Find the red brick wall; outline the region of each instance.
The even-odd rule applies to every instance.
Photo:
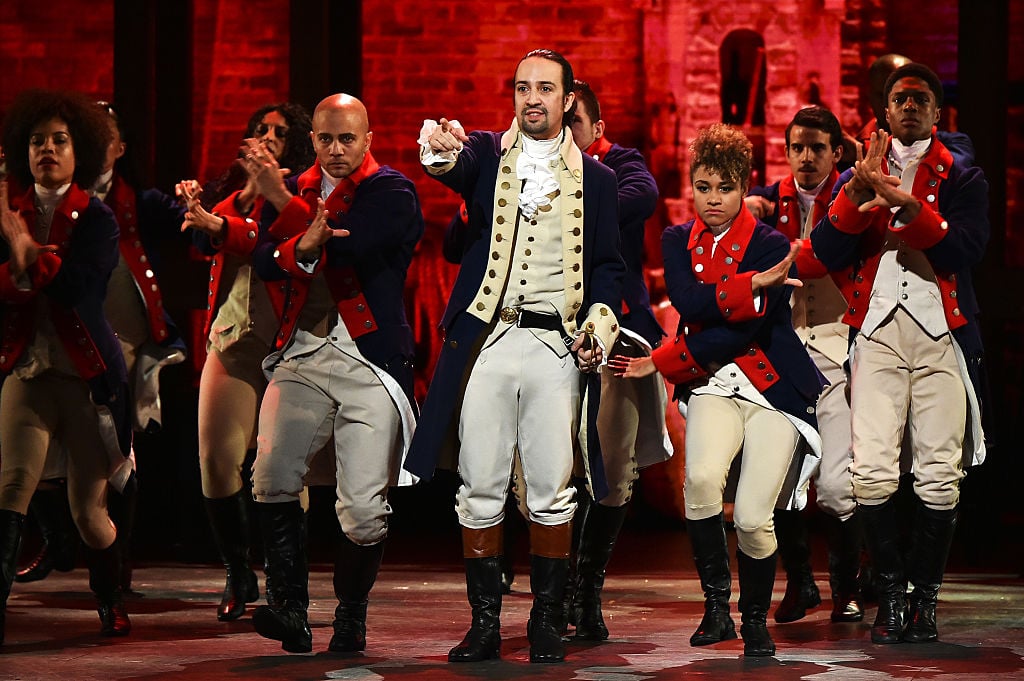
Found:
[[[72,0],[53,0],[49,2],[10,1],[0,2],[0,113],[4,112],[19,90],[31,87],[70,89],[82,91],[96,98],[111,98],[113,86],[113,1],[88,3],[88,11],[83,11],[83,5]]]
[[[193,86],[193,170],[201,181],[214,177],[223,171],[236,155],[249,116],[263,104],[287,100],[289,91],[289,34],[287,5],[279,0],[193,0],[194,13]]]
[[[459,0],[429,4],[383,0],[367,0],[363,5],[364,96],[375,132],[374,151],[377,160],[397,167],[416,181],[429,223],[435,228],[452,214],[458,203],[451,192],[425,177],[419,167],[415,139],[424,118],[457,117],[467,129],[505,130],[512,118],[511,81],[517,61],[530,49],[545,47],[559,51],[569,59],[579,77],[589,80],[601,96],[603,113],[612,139],[630,144],[639,143],[642,125],[642,49],[640,13],[632,3],[581,1],[570,4]]]
[[[422,376],[430,376],[440,338],[436,328],[457,270],[440,257],[439,237],[460,202],[456,195],[425,175],[418,162],[417,134],[425,118],[456,117],[468,130],[505,130],[513,117],[511,80],[518,60],[532,48],[549,48],[563,53],[573,65],[577,77],[588,79],[599,95],[610,139],[635,146],[640,143],[643,121],[642,15],[633,3],[584,1],[567,4],[460,0],[429,4],[388,0],[367,0],[363,5],[363,98],[368,108],[374,134],[373,151],[377,161],[400,169],[416,182],[427,222],[427,233],[410,270],[407,290]],[[419,381],[416,392],[422,396],[426,381]]]

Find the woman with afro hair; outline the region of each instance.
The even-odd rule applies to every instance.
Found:
[[[0,430],[3,434],[3,455],[0,459],[0,643],[25,513],[42,474],[51,440],[67,452],[67,492],[74,520],[86,548],[91,588],[97,597],[102,635],[121,636],[131,631],[119,583],[120,555],[115,544],[116,530],[107,511],[107,480],[131,452],[131,424],[128,412],[126,369],[121,347],[103,312],[109,277],[118,262],[118,226],[109,208],[87,192],[102,172],[111,132],[101,110],[79,94],[32,89],[17,96],[4,123],[3,142],[9,176],[0,185],[0,316],[3,322],[0,344],[0,372],[4,377],[0,403]]]

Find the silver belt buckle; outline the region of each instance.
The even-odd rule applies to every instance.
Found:
[[[500,310],[499,315],[501,321],[510,324],[515,324],[519,317],[519,309],[512,307],[505,307]]]

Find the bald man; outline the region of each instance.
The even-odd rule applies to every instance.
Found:
[[[255,143],[245,155],[266,201],[260,220],[253,260],[258,273],[266,280],[288,282],[289,299],[272,353],[263,364],[271,378],[260,410],[253,488],[263,534],[267,564],[268,605],[256,609],[252,622],[260,635],[281,641],[284,651],[309,652],[313,644],[307,619],[308,572],[299,496],[311,457],[334,437],[336,460],[336,513],[343,533],[334,569],[334,587],[338,600],[329,652],[352,652],[364,650],[367,598],[378,572],[391,509],[387,501],[388,487],[398,483],[401,463],[414,427],[413,372],[413,336],[404,312],[403,287],[415,246],[423,233],[423,220],[414,184],[398,171],[378,164],[370,152],[373,137],[364,104],[350,95],[340,94],[323,99],[313,112],[311,136],[318,160],[311,168],[284,181],[273,157]]]

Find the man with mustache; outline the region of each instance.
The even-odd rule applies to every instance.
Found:
[[[618,337],[623,263],[619,254],[615,173],[576,148],[570,128],[575,104],[572,67],[562,55],[549,50],[534,50],[519,61],[514,78],[514,121],[507,132],[466,132],[454,120],[426,121],[420,137],[421,159],[428,174],[462,195],[467,207],[467,225],[462,240],[461,267],[441,323],[445,338],[405,468],[422,479],[430,478],[444,453],[456,459],[462,480],[455,506],[461,526],[472,624],[463,641],[448,653],[451,663],[500,657],[501,559],[505,500],[516,454],[520,457],[530,524],[531,584],[534,600],[527,629],[531,662],[561,662],[564,658],[562,600],[568,574],[572,519],[577,505],[570,480],[578,426],[582,422],[590,461],[600,480],[601,458],[595,440],[599,377],[594,373]],[[580,416],[584,383],[588,410]]]
[[[822,442],[822,461],[814,479],[818,507],[825,512],[833,606],[831,618],[834,622],[860,621],[863,617],[858,586],[861,539],[849,469],[851,459],[849,407],[846,396],[847,381],[843,365],[847,358],[849,328],[842,320],[847,306],[837,287],[811,249],[808,238],[814,225],[825,215],[839,174],[836,166],[843,153],[843,136],[839,121],[832,112],[818,105],[799,110],[785,130],[785,151],[792,175],[770,186],[754,188],[745,201],[753,213],[803,247],[797,257],[797,269],[804,286],[792,292],[793,325],[816,365],[830,383],[818,400],[816,411]],[[782,624],[802,619],[808,610],[822,603],[812,572],[806,525],[799,510],[779,508],[774,517],[780,557],[787,576],[787,590],[773,617]]]
[[[885,115],[893,136],[882,130],[872,134],[866,156],[841,176],[829,211],[811,233],[812,250],[836,277],[848,306],[843,321],[855,329],[850,352],[853,491],[876,575],[879,607],[870,636],[876,644],[937,641],[936,601],[956,523],[960,483],[966,466],[982,462],[986,452],[981,423],[984,364],[971,271],[982,259],[989,234],[987,182],[981,169],[963,164],[934,134],[944,94],[940,80],[928,67],[913,62],[896,69],[885,83]],[[899,483],[899,458],[904,443],[911,448],[916,500],[909,552],[904,560],[898,536],[899,524],[893,498]],[[908,598],[907,581],[915,587]]]

